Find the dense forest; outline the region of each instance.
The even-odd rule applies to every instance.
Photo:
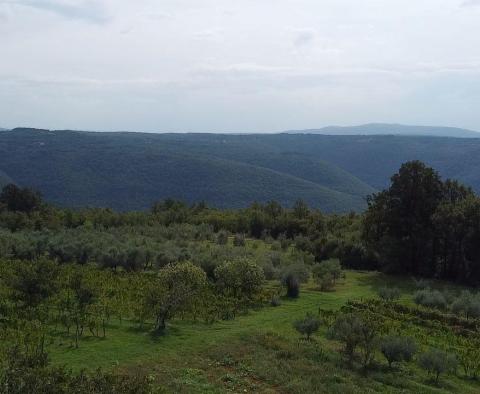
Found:
[[[285,392],[374,390],[387,383],[400,390],[403,373],[411,376],[403,389],[414,392],[423,373],[432,378],[425,387],[442,388],[440,375],[448,375],[447,392],[455,384],[465,392],[476,392],[480,363],[474,352],[479,342],[480,295],[462,286],[477,286],[480,282],[480,200],[472,189],[452,180],[443,180],[435,170],[416,160],[402,165],[386,190],[370,195],[365,213],[327,214],[299,199],[289,208],[273,200],[240,209],[217,209],[202,203],[191,204],[171,199],[157,201],[149,211],[120,212],[105,208],[63,209],[45,202],[38,191],[8,183],[0,195],[0,310],[2,369],[0,383],[3,392],[88,393],[198,392],[187,388],[189,378],[208,386],[203,392],[242,391],[269,391],[262,385],[272,385]],[[292,346],[291,331],[262,331],[274,320],[265,320],[254,336],[229,337],[222,351],[231,348],[231,354],[219,358],[205,351],[214,367],[187,372],[190,378],[171,377],[181,369],[152,375],[150,367],[92,371],[87,364],[75,362],[87,350],[109,357],[124,350],[107,350],[101,346],[118,346],[129,349],[129,342],[147,341],[143,353],[136,349],[125,354],[149,355],[149,350],[176,338],[201,338],[220,324],[241,324],[252,316],[258,319],[271,313],[282,313],[278,327],[289,327],[304,339]],[[365,293],[368,299],[359,299],[361,281],[372,280],[384,275],[373,300],[371,290]],[[247,357],[232,346],[236,343],[263,355],[259,360],[232,361],[231,357]],[[238,375],[216,378],[215,370],[225,368]],[[312,373],[312,368],[333,369],[329,376]],[[321,381],[341,373],[340,381]],[[298,383],[288,386],[284,380],[289,377]],[[284,377],[271,375],[277,370],[284,370]],[[439,288],[438,279],[452,283]],[[393,366],[400,363],[404,366],[398,372]],[[95,355],[85,353],[92,363]],[[308,380],[300,377],[309,370]],[[333,350],[342,343],[342,352]],[[389,368],[379,361],[383,356]],[[186,334],[199,329],[201,334]],[[403,296],[410,302],[398,302]]]
[[[46,200],[59,206],[72,208],[95,207],[109,207],[119,211],[148,210],[156,200],[171,198],[180,199],[191,205],[203,200],[211,207],[226,209],[247,208],[254,200],[263,204],[273,200],[278,201],[282,206],[291,208],[297,199],[302,199],[311,207],[321,209],[323,213],[347,213],[351,211],[361,212],[367,208],[366,197],[387,187],[391,175],[406,161],[419,160],[436,169],[442,177],[456,179],[480,193],[480,139],[382,135],[339,135],[284,134],[266,135],[171,134],[118,133],[17,129],[0,132],[0,184],[10,181],[22,187],[33,187],[41,192]]]

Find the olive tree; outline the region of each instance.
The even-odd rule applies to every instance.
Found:
[[[304,335],[307,340],[310,340],[311,335],[319,330],[320,326],[320,320],[308,312],[305,317],[294,322],[293,326],[300,334]]]
[[[435,376],[435,382],[438,383],[439,377],[441,373],[453,371],[457,368],[458,361],[454,355],[438,349],[433,349],[421,354],[418,360],[420,367],[424,369],[431,375]]]
[[[413,357],[417,350],[416,344],[412,338],[408,337],[393,336],[389,336],[382,339],[380,348],[382,353],[386,359],[391,369],[393,363],[396,362],[406,361],[407,362],[411,361]]]
[[[161,269],[158,274],[144,289],[142,309],[153,317],[155,322],[154,325],[155,331],[160,332],[164,330],[166,326],[166,321],[171,319],[180,312],[188,307],[192,300],[200,294],[206,285],[207,281],[205,272],[200,268],[188,262],[176,264],[170,264]]]
[[[314,280],[316,281],[322,291],[331,290],[335,286],[336,282],[342,275],[342,271],[340,263],[338,259],[330,259],[315,265],[312,271]]]
[[[216,285],[220,292],[226,295],[231,296],[237,299],[245,299],[250,300],[261,291],[262,285],[264,281],[264,276],[263,269],[254,262],[245,258],[229,261],[222,264],[215,268],[214,273],[216,281]]]

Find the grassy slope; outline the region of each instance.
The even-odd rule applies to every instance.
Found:
[[[377,273],[348,272],[346,282],[339,285],[335,292],[323,293],[316,291],[312,286],[303,292],[298,300],[284,302],[281,306],[252,312],[233,321],[219,322],[210,326],[199,323],[176,321],[170,325],[168,335],[154,339],[147,333],[138,331],[131,324],[116,325],[108,331],[106,340],[85,338],[78,350],[71,350],[66,343],[62,346],[51,345],[53,362],[67,364],[77,369],[102,367],[106,368],[117,367],[123,370],[142,370],[152,374],[167,392],[223,392],[227,389],[236,392],[255,390],[261,392],[323,392],[416,392],[420,393],[449,392],[474,393],[480,391],[478,384],[454,377],[443,377],[441,387],[432,387],[427,381],[426,375],[414,366],[395,372],[380,370],[364,376],[359,372],[351,372],[343,363],[336,344],[325,340],[322,334],[317,335],[313,345],[298,340],[298,334],[292,329],[292,322],[310,312],[316,312],[319,307],[326,309],[339,309],[347,300],[372,297],[378,287],[390,283],[400,287],[404,294],[402,301],[409,301],[407,294],[413,290],[411,280],[393,279]]]

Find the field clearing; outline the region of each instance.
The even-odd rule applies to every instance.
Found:
[[[340,282],[332,292],[318,292],[313,283],[305,286],[298,300],[283,300],[279,307],[267,307],[247,314],[230,321],[222,321],[209,325],[199,322],[176,320],[171,322],[165,335],[155,338],[146,330],[140,330],[131,322],[115,323],[108,329],[106,340],[87,336],[82,338],[79,349],[72,349],[67,339],[63,344],[57,339],[49,348],[51,358],[54,364],[64,364],[76,370],[85,369],[116,369],[123,372],[146,372],[166,392],[204,393],[217,392],[326,392],[330,393],[389,392],[441,393],[445,392],[480,393],[480,385],[475,381],[448,375],[443,376],[439,386],[432,385],[426,374],[413,363],[389,372],[381,355],[377,355],[378,367],[366,374],[358,369],[351,370],[347,368],[339,351],[339,344],[325,339],[325,328],[315,335],[312,342],[301,340],[292,326],[294,320],[304,317],[307,312],[316,313],[318,308],[337,310],[350,300],[374,298],[378,288],[386,285],[398,287],[402,293],[401,303],[410,304],[414,285],[411,279],[393,278],[380,273],[347,271],[345,280]]]

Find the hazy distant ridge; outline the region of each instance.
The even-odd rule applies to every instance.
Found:
[[[285,131],[286,133],[295,134],[311,134],[334,135],[394,135],[417,136],[432,136],[445,137],[468,138],[480,138],[480,132],[460,128],[450,127],[424,126],[416,126],[396,124],[371,123],[369,124],[354,126],[330,126],[318,129],[294,130]]]

